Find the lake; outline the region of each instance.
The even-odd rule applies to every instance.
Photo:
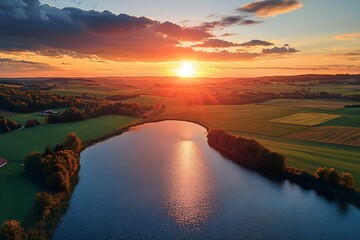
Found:
[[[57,229],[53,238],[57,240],[68,239],[328,239],[360,239],[360,211],[351,205],[332,202],[312,191],[307,190],[286,181],[280,183],[271,181],[255,172],[245,169],[233,163],[208,146],[205,128],[193,123],[178,121],[166,121],[133,127],[130,131],[90,147],[81,153],[80,180],[74,192],[68,209]]]

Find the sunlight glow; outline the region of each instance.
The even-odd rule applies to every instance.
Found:
[[[194,76],[195,74],[195,70],[194,66],[190,63],[188,62],[184,62],[184,64],[183,62],[177,72],[178,76],[180,77],[184,77],[189,78]]]

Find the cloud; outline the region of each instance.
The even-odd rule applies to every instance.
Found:
[[[158,32],[174,38],[180,41],[200,41],[207,38],[212,37],[214,36],[205,30],[200,28],[188,28],[190,27],[185,28],[173,23],[167,21],[167,22],[162,23],[157,26],[156,29]]]
[[[209,31],[209,30],[220,29],[234,25],[251,25],[255,24],[262,23],[262,21],[253,20],[245,19],[241,16],[225,16],[227,17],[223,17],[219,20],[206,22],[203,23],[199,26],[197,28]]]
[[[240,44],[238,45],[241,46],[249,47],[258,46],[269,46],[274,45],[273,43],[266,41],[253,39],[253,40]]]
[[[349,33],[345,34],[342,34],[335,36],[335,39],[340,40],[354,40],[360,38],[360,33]]]
[[[303,6],[299,1],[295,0],[264,0],[262,1],[257,1],[243,6],[237,9],[238,11],[250,13],[254,14],[259,17],[269,17],[293,11],[298,9],[302,7]]]
[[[52,71],[59,70],[59,68],[50,65],[45,63],[35,62],[22,60],[18,60],[10,58],[0,58],[0,71],[6,72],[27,71],[41,70],[42,71]]]
[[[280,54],[278,55],[290,54],[295,53],[300,51],[295,49],[296,48],[288,47],[272,47],[274,48],[267,49],[263,49],[262,52],[264,54]]]
[[[207,40],[200,44],[193,45],[192,47],[196,47],[213,48],[219,48],[238,47],[245,47],[264,46],[269,46],[274,45],[273,43],[261,40],[253,40],[243,43],[236,43],[223,40],[219,39],[207,39]]]
[[[190,59],[206,61],[235,61],[252,60],[258,57],[263,53],[257,53],[241,51],[234,52],[226,51],[216,52],[197,51],[189,47],[181,47],[181,43],[189,41],[209,43],[214,43],[212,31],[216,29],[230,26],[236,24],[249,24],[250,22],[239,16],[232,16],[222,17],[219,21],[206,22],[194,27],[185,27],[169,22],[161,22],[144,17],[139,17],[122,14],[117,15],[107,11],[87,11],[75,8],[65,8],[61,9],[41,3],[37,0],[0,0],[0,52],[14,53],[23,52],[30,52],[51,57],[60,57],[67,56],[97,61],[107,60],[122,61],[172,61],[182,59]],[[233,43],[222,40],[217,40],[216,44],[224,46]]]
[[[207,40],[200,44],[193,45],[192,47],[197,47],[214,48],[225,48],[238,46],[240,45],[232,42],[231,42],[219,39],[207,39]]]
[[[334,56],[342,58],[347,58],[345,59],[355,61],[360,60],[360,50],[354,50],[352,51],[343,52],[335,53],[331,53],[330,56]]]

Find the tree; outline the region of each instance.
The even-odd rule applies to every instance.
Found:
[[[74,151],[76,153],[80,153],[81,149],[81,142],[80,137],[79,139],[75,133],[69,133],[66,137],[66,139],[62,146],[63,146],[64,149]]]
[[[345,187],[350,188],[354,188],[355,184],[355,182],[354,177],[349,173],[345,173],[345,172],[341,174],[340,179],[340,184]]]
[[[22,240],[26,238],[26,235],[23,228],[21,227],[21,223],[17,221],[13,220],[9,220],[11,221],[5,221],[2,226],[0,230],[0,240]]]
[[[314,176],[320,180],[327,182],[331,184],[339,184],[340,178],[339,174],[338,174],[334,168],[323,168],[319,167],[315,173]]]

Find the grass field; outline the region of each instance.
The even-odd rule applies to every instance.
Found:
[[[297,113],[285,117],[273,119],[272,118],[271,122],[286,124],[300,125],[307,126],[313,126],[321,124],[331,120],[336,119],[341,117],[341,115],[330,114],[322,113]]]
[[[43,111],[38,111],[40,112],[37,112],[21,114],[16,113],[12,115],[11,115],[7,117],[15,121],[22,124],[23,125],[29,120],[37,119],[41,124],[45,124],[46,122],[46,117],[40,115],[40,113]],[[56,109],[52,109],[56,111],[60,111],[62,112],[69,108],[58,108]]]
[[[0,222],[9,219],[23,220],[29,212],[33,204],[35,195],[39,190],[38,186],[34,185],[23,177],[24,169],[18,164],[22,164],[27,154],[32,151],[43,151],[46,146],[53,147],[58,143],[63,142],[67,133],[74,132],[81,138],[84,143],[112,133],[117,129],[133,122],[136,118],[121,116],[105,116],[74,123],[44,125],[34,128],[29,128],[0,135],[0,152],[1,156],[8,160],[9,164],[0,169]]]
[[[172,109],[154,118],[155,120],[170,119],[174,119],[194,121],[202,124],[211,128],[222,128],[229,131],[239,131],[251,133],[260,133],[264,135],[276,136],[280,136],[301,130],[307,127],[287,124],[281,124],[270,122],[271,119],[281,117],[298,112],[298,110],[290,107],[278,107],[250,104],[247,105],[231,105],[221,106],[217,105],[209,106],[189,106]],[[312,110],[303,109],[306,112],[311,112]]]
[[[185,103],[183,100],[169,97],[163,97],[146,95],[142,95],[142,96],[125,100],[122,102],[137,103],[142,103],[146,105],[153,105],[153,106],[157,104],[165,104],[167,108],[168,109],[169,109],[180,106],[184,106],[186,104]]]
[[[360,128],[360,108],[345,108],[337,111],[336,110],[336,114],[341,114],[342,116],[343,117],[324,123],[320,125],[322,126],[337,126],[356,127]]]
[[[294,138],[309,141],[321,142],[339,144],[352,146],[356,146],[360,147],[360,128],[345,127],[333,126],[324,126],[322,127],[315,127],[307,129],[303,131],[292,134],[287,135],[286,137]]]
[[[347,105],[356,104],[360,104],[360,102],[349,101],[337,100],[312,99],[311,99],[276,99],[261,103],[265,105],[283,106],[292,107],[307,108],[323,110],[337,110],[342,108]]]

